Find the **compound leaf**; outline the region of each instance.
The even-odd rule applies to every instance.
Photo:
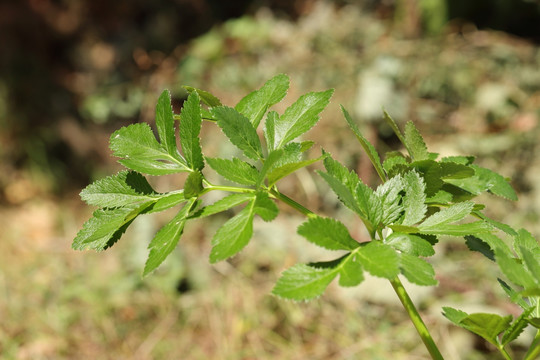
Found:
[[[172,155],[165,150],[157,141],[149,125],[145,123],[140,123],[127,126],[116,131],[111,135],[110,142],[110,147],[114,155],[123,159],[118,161],[123,165],[133,170],[151,175],[159,175],[170,174],[180,172],[191,171],[184,159],[178,154]]]
[[[80,195],[82,200],[88,204],[103,207],[118,207],[135,204],[156,199],[156,200],[163,195],[157,194],[151,187],[144,176],[139,173],[132,171],[122,171],[117,174],[98,180],[91,184],[81,191]]]
[[[427,208],[425,202],[426,198],[424,181],[416,171],[410,171],[404,175],[405,191],[405,195],[403,199],[403,207],[405,211],[404,218],[402,224],[407,226],[416,224],[422,220],[426,214]]]
[[[398,255],[394,249],[377,241],[371,241],[357,251],[358,260],[362,265],[362,267],[372,275],[388,279],[394,279],[399,273],[399,259]]]
[[[262,118],[270,106],[275,104],[282,100],[285,96],[289,87],[289,78],[283,74],[279,74],[269,80],[258,90],[252,92],[247,95],[236,105],[235,109],[249,119],[255,129],[257,128]]]
[[[274,148],[280,148],[309,130],[316,124],[319,119],[319,115],[328,104],[334,90],[332,89],[322,92],[311,92],[301,96],[298,100],[289,107],[285,111],[275,122],[275,131]]]
[[[198,93],[195,91],[190,94],[188,98],[184,103],[180,116],[179,132],[180,134],[180,141],[183,153],[188,165],[194,170],[201,170],[204,166],[204,162],[199,137],[202,122],[201,113],[200,101]]]
[[[150,243],[148,248],[150,249],[149,255],[144,267],[143,276],[146,276],[158,267],[176,247],[181,236],[190,211],[196,199],[192,197],[188,202],[177,214],[172,220],[161,229],[158,232]]]
[[[313,217],[300,225],[297,231],[299,235],[303,236],[309,241],[317,245],[330,250],[352,250],[358,247],[359,243],[351,237],[345,225],[339,221],[331,218]]]
[[[231,160],[218,158],[208,158],[207,156],[206,160],[210,167],[226,179],[243,185],[255,185],[259,176],[259,171],[252,165],[239,159],[235,158]]]
[[[259,138],[255,129],[248,119],[233,108],[222,106],[211,108],[211,110],[217,120],[218,125],[220,126],[225,134],[235,146],[242,150],[246,156],[255,160],[263,158],[261,143]]]
[[[325,267],[319,268],[305,264],[297,264],[283,272],[272,291],[273,294],[283,298],[295,300],[299,301],[312,299],[321,296],[327,287],[337,275],[339,270],[335,267]]]

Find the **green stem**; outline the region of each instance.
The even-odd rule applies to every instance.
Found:
[[[287,196],[281,193],[275,189],[272,189],[268,192],[276,198],[282,201],[296,210],[305,215],[308,217],[316,217],[315,213],[303,206]]]
[[[508,353],[505,348],[502,345],[499,347],[498,348],[500,352],[504,357],[507,360],[512,360],[511,356]]]
[[[527,353],[524,358],[524,360],[533,360],[540,356],[540,330],[538,330],[534,339]]]
[[[415,327],[431,356],[435,360],[444,360],[440,352],[418,312],[414,304],[410,298],[406,290],[401,282],[397,276],[396,278],[389,280],[397,295],[408,314]]]

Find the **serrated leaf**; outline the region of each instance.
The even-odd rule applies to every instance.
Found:
[[[277,206],[273,200],[271,200],[266,192],[257,192],[253,211],[258,215],[265,221],[270,221],[276,218],[278,214],[279,210]]]
[[[475,158],[474,156],[449,156],[441,159],[441,162],[449,162],[464,165],[470,165],[474,162]]]
[[[337,196],[340,201],[346,206],[357,213],[361,214],[362,212],[359,207],[356,201],[355,196],[349,187],[344,184],[336,178],[326,173],[319,171],[317,171],[320,176],[325,180]],[[365,214],[362,215],[365,216]]]
[[[469,315],[460,321],[459,326],[460,326],[480,336],[492,344],[496,346],[498,345],[498,335],[504,331],[509,327],[513,317],[510,315],[503,317],[495,314],[481,313],[474,313]]]
[[[187,90],[190,94],[194,92],[196,92],[199,94],[200,98],[204,103],[210,107],[215,107],[220,106],[222,105],[220,100],[215,96],[210,93],[210,92],[188,86],[183,86],[183,88]]]
[[[382,221],[383,225],[389,225],[398,219],[403,211],[403,207],[401,204],[401,198],[400,193],[404,188],[405,185],[401,174],[390,179],[386,182],[378,187],[375,193],[379,198],[382,204],[383,212]]]
[[[496,195],[512,200],[517,200],[517,195],[506,179],[500,175],[488,169],[473,165],[469,166],[475,170],[475,174],[474,176],[462,179],[445,179],[445,182],[454,185],[471,193],[477,195],[485,191],[488,191]]]
[[[273,294],[283,298],[295,300],[299,301],[312,299],[321,296],[327,287],[338,274],[338,269],[329,267],[325,268],[318,268],[304,264],[297,264],[283,272],[272,291]]]
[[[353,250],[359,246],[359,243],[351,237],[345,225],[337,220],[331,218],[313,217],[300,225],[297,231],[299,235],[303,236],[309,241],[317,245],[330,250]]]
[[[253,232],[253,223],[255,204],[255,200],[251,200],[248,205],[232,218],[227,221],[215,234],[211,242],[212,246],[213,246],[210,255],[210,262],[215,263],[219,261],[224,260],[236,254],[244,248],[248,244]]]
[[[528,323],[532,325],[534,327],[538,329],[540,329],[540,317],[533,317],[528,319]]]
[[[434,235],[462,236],[491,232],[492,228],[488,224],[482,221],[469,223],[461,224],[440,224],[432,227],[426,228],[419,226],[419,232],[423,234]]]
[[[441,209],[440,211],[432,215],[419,225],[418,228],[422,230],[434,228],[440,225],[452,223],[461,220],[471,213],[474,207],[474,203],[470,201],[458,203],[446,208]]]
[[[534,277],[525,269],[524,265],[514,258],[508,253],[498,248],[494,249],[496,261],[504,275],[512,282],[525,288],[534,288],[536,284]]]
[[[184,103],[180,116],[179,132],[180,136],[180,141],[183,153],[188,165],[194,170],[200,170],[204,167],[204,163],[199,136],[202,123],[200,101],[199,96],[197,92],[192,92]]]
[[[202,174],[198,171],[193,171],[195,172],[190,173],[187,178],[184,184],[184,197],[187,198],[198,197],[198,196],[204,188],[202,182],[203,178]]]
[[[427,160],[429,159],[429,154],[425,143],[421,135],[417,129],[412,121],[406,123],[404,136],[405,140],[405,145],[412,159],[416,161]]]
[[[161,194],[162,195],[152,206],[148,211],[148,213],[153,213],[163,211],[170,208],[188,200],[184,197],[183,190],[178,191]]]
[[[206,160],[210,167],[226,179],[243,185],[255,185],[259,176],[259,171],[252,165],[234,157],[232,160],[216,158],[208,158],[207,156]]]
[[[402,224],[407,226],[416,224],[422,220],[426,214],[427,208],[425,204],[426,197],[425,190],[425,184],[423,180],[416,171],[412,171],[405,174],[403,178],[405,185],[405,195],[403,198],[403,207],[405,212]]]
[[[319,121],[319,115],[328,104],[333,93],[333,89],[321,92],[311,92],[301,96],[298,100],[289,107],[285,111],[275,122],[275,130],[274,149],[280,148],[312,128]]]
[[[509,297],[512,302],[520,306],[523,310],[527,310],[530,306],[527,302],[524,301],[523,296],[512,288],[505,282],[499,278],[497,279],[501,287]]]
[[[415,256],[422,256],[426,257],[431,256],[435,254],[433,247],[433,245],[426,240],[419,236],[411,234],[407,234],[395,232],[388,236],[385,240],[385,244],[389,245],[395,249],[408,254]]]
[[[426,198],[425,203],[428,204],[448,204],[452,202],[453,200],[453,195],[449,192],[442,190],[438,190],[435,194],[431,196]]]
[[[72,249],[79,250],[91,249],[101,251],[111,247],[121,236],[125,231],[131,222],[140,214],[149,208],[154,202],[149,202],[141,205],[132,205],[124,207],[111,209],[99,209],[94,212],[92,217],[84,224],[82,229],[79,231],[72,244]]]
[[[110,142],[110,147],[116,157],[122,158],[119,162],[126,167],[136,171],[151,175],[160,175],[191,171],[185,161],[179,154],[174,156],[168,153],[157,141],[149,125],[145,123],[140,123],[127,126],[116,131],[111,135]]]
[[[148,249],[150,250],[149,255],[144,267],[143,276],[146,276],[158,267],[176,247],[181,236],[190,211],[196,200],[195,198],[189,200],[186,204],[177,214],[172,220],[161,229],[158,232],[150,243]]]
[[[253,125],[256,129],[262,118],[270,106],[274,105],[283,99],[287,93],[289,86],[289,78],[283,74],[279,74],[269,80],[258,90],[254,91],[247,95],[236,105],[235,109],[248,118]]]
[[[164,90],[158,100],[156,108],[156,125],[161,144],[170,155],[176,158],[178,154],[178,150],[176,145],[176,141],[174,123],[170,94],[168,90]]]
[[[103,207],[118,207],[135,204],[148,201],[156,200],[163,195],[155,193],[143,175],[133,171],[122,171],[117,174],[98,180],[91,184],[81,191],[80,195],[82,200],[88,204]]]
[[[445,161],[447,162],[440,162],[439,164],[441,167],[441,178],[446,179],[457,179],[470,177],[475,175],[475,171],[471,167],[453,162]]]
[[[312,164],[322,159],[322,157],[312,159],[291,163],[286,164],[273,169],[268,175],[268,185],[269,187],[273,186],[276,182],[297,170]]]
[[[329,175],[335,178],[350,190],[352,194],[360,181],[359,177],[355,172],[350,170],[339,162],[331,157],[330,154],[323,151],[323,154],[326,155],[323,162],[325,168]]]
[[[274,150],[275,140],[275,124],[277,120],[278,122],[279,117],[278,113],[274,111],[270,111],[267,115],[267,117],[265,121],[265,124],[264,135],[267,147],[269,153],[273,151]]]
[[[213,108],[211,110],[217,120],[218,125],[220,126],[225,134],[233,144],[241,150],[246,156],[255,160],[263,158],[261,143],[259,138],[255,129],[248,119],[233,108],[222,106]]]
[[[376,230],[382,220],[383,214],[382,202],[372,189],[360,181],[357,185],[355,192],[355,198],[359,208],[361,211],[360,215],[361,215],[371,223]],[[374,229],[368,229],[370,232]]]
[[[341,104],[340,107],[349,126],[352,130],[356,136],[361,145],[368,156],[376,171],[380,178],[383,182],[387,180],[385,173],[383,169],[379,155],[375,148],[361,133],[358,127],[354,122],[345,108]]]
[[[443,187],[444,183],[442,179],[441,180],[442,172],[441,165],[433,160],[422,160],[420,161],[416,161],[410,164],[410,166],[417,170],[422,176],[424,180],[425,184],[425,192],[427,196],[432,196],[436,194]]]
[[[540,285],[540,260],[539,262],[540,257],[536,254],[534,254],[531,250],[527,248],[522,246],[520,247],[521,257],[526,269],[527,269],[532,276],[537,285]]]
[[[462,311],[447,307],[443,307],[444,313],[442,314],[455,324],[472,332],[482,337],[489,342],[496,346],[498,346],[497,336],[508,328],[512,319],[511,315],[504,317],[494,314],[480,313],[470,314],[470,315]]]
[[[257,180],[255,186],[259,187],[263,184],[268,172],[278,163],[284,154],[284,149],[278,149],[270,152],[265,160],[263,165],[258,175]]]
[[[531,251],[534,255],[540,257],[540,246],[537,241],[532,235],[531,233],[524,229],[519,229],[514,238],[514,249],[518,255],[522,258],[522,254],[521,249],[522,247],[527,249]]]
[[[219,200],[214,203],[203,208],[193,215],[194,218],[200,218],[205,217],[219,213],[227,210],[246,202],[254,199],[254,194],[250,193],[236,193],[225,197]]]
[[[389,174],[389,177],[394,177],[400,172],[392,170],[398,166],[400,169],[405,168],[406,170],[409,165],[407,159],[400,153],[387,153],[386,156],[387,156],[382,165],[387,174]]]
[[[528,325],[528,316],[532,313],[533,307],[525,311],[516,319],[514,321],[510,326],[503,334],[501,342],[501,345],[504,346],[511,342],[519,337],[519,336]]]
[[[392,129],[400,141],[403,145],[407,145],[404,137],[402,133],[396,123],[390,116],[386,111],[383,111],[383,117],[386,122]]]
[[[362,265],[362,267],[372,275],[388,279],[394,279],[399,273],[399,259],[398,255],[394,249],[377,241],[371,241],[357,251],[358,260]]]
[[[419,285],[426,286],[431,286],[439,284],[435,277],[435,272],[431,264],[422,259],[421,259],[416,256],[410,255],[406,253],[399,254],[400,264],[401,273],[406,277],[409,282]]]
[[[359,285],[364,279],[363,270],[362,266],[358,260],[356,254],[350,254],[341,261],[339,275],[339,285],[345,287],[350,287]]]
[[[465,236],[465,243],[469,249],[469,250],[478,252],[480,253],[489,259],[493,261],[495,261],[495,255],[489,244],[485,242],[481,239],[477,237],[472,235],[467,235],[469,236]]]

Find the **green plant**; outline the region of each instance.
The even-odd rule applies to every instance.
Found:
[[[364,184],[355,172],[350,171],[326,152],[316,159],[304,159],[303,153],[313,146],[313,141],[294,141],[313,127],[332,96],[334,90],[306,93],[280,115],[268,108],[284,99],[289,86],[289,78],[279,74],[245,97],[233,108],[223,106],[218,98],[205,91],[186,86],[189,95],[179,115],[173,114],[169,92],[164,91],[159,98],[156,111],[157,140],[150,126],[144,123],[134,124],[118,130],[111,135],[110,147],[121,164],[130,169],[92,183],[81,192],[82,200],[99,208],[74,239],[73,248],[103,250],[112,246],[137,216],[183,205],[174,218],[159,231],[149,245],[149,255],[142,275],[147,275],[159,266],[177,245],[186,223],[244,205],[242,209],[220,227],[212,239],[210,262],[215,263],[236,255],[252,238],[254,215],[271,222],[278,214],[277,199],[308,217],[297,231],[308,241],[326,249],[341,252],[335,260],[295,265],[284,272],[273,289],[273,294],[286,299],[307,300],[320,296],[337,276],[341,286],[355,286],[363,282],[365,272],[389,280],[433,359],[443,359],[400,279],[400,274],[414,284],[429,286],[437,285],[433,266],[423,258],[435,255],[434,245],[444,236],[464,237],[469,248],[496,262],[513,286],[499,279],[500,284],[511,300],[524,310],[517,319],[491,314],[468,314],[452,308],[444,308],[444,315],[454,323],[481,336],[494,345],[506,359],[511,359],[505,347],[529,325],[540,329],[540,245],[526,230],[515,231],[509,226],[488,218],[482,212],[484,206],[472,200],[485,191],[515,201],[517,197],[507,180],[497,173],[473,164],[474,156],[456,156],[440,158],[438,154],[429,152],[422,137],[412,122],[408,122],[403,133],[386,112],[383,116],[405,147],[407,154],[389,152],[382,163],[376,149],[364,138],[346,110],[342,107],[345,118],[373,165],[382,183],[375,190]],[[277,181],[297,170],[321,160],[326,170],[318,172],[344,205],[356,214],[366,227],[371,240],[361,243],[351,237],[346,226],[338,220],[317,215],[278,190]],[[214,121],[245,157],[228,159],[203,157],[199,136],[203,120]],[[165,193],[155,192],[143,175],[165,175],[180,172],[188,173],[183,189]],[[205,164],[224,178],[241,186],[218,185],[209,182],[203,172]],[[227,191],[230,195],[203,207],[200,198],[214,190]],[[524,359],[534,359],[540,353],[540,335],[537,335]],[[255,131],[265,116],[263,143]],[[182,153],[178,150],[176,140],[176,119],[178,123]],[[515,255],[508,243],[496,235],[506,236],[512,244]]]

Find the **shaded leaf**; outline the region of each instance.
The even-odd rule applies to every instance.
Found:
[[[513,258],[510,254],[504,251],[499,248],[494,249],[496,261],[504,275],[512,282],[525,288],[533,288],[536,286],[536,282],[532,275],[525,269],[524,265],[519,262],[518,259]]]
[[[170,155],[177,157],[178,150],[176,145],[176,141],[174,125],[173,113],[172,111],[170,94],[168,90],[164,90],[158,100],[156,108],[156,125],[161,144]]]
[[[214,107],[221,106],[221,102],[218,98],[207,91],[199,89],[189,86],[183,86],[183,88],[187,90],[190,94],[194,92],[196,92],[199,94],[200,98],[204,103],[210,107]]]
[[[532,307],[525,311],[516,319],[514,321],[510,326],[504,333],[501,342],[502,346],[506,345],[512,341],[518,338],[525,328],[528,326],[529,322],[527,321],[529,316],[534,308]]]
[[[264,221],[270,221],[275,219],[278,214],[279,210],[277,206],[274,201],[269,198],[268,193],[264,192],[259,192],[256,194],[256,198],[254,206],[254,213],[258,214]]]
[[[189,174],[184,184],[184,197],[187,198],[197,197],[201,193],[204,188],[202,182],[203,178],[201,173],[198,170]]]
[[[363,270],[362,266],[358,260],[356,254],[351,254],[344,258],[340,264],[339,279],[339,285],[345,287],[350,287],[359,285],[364,279]]]

